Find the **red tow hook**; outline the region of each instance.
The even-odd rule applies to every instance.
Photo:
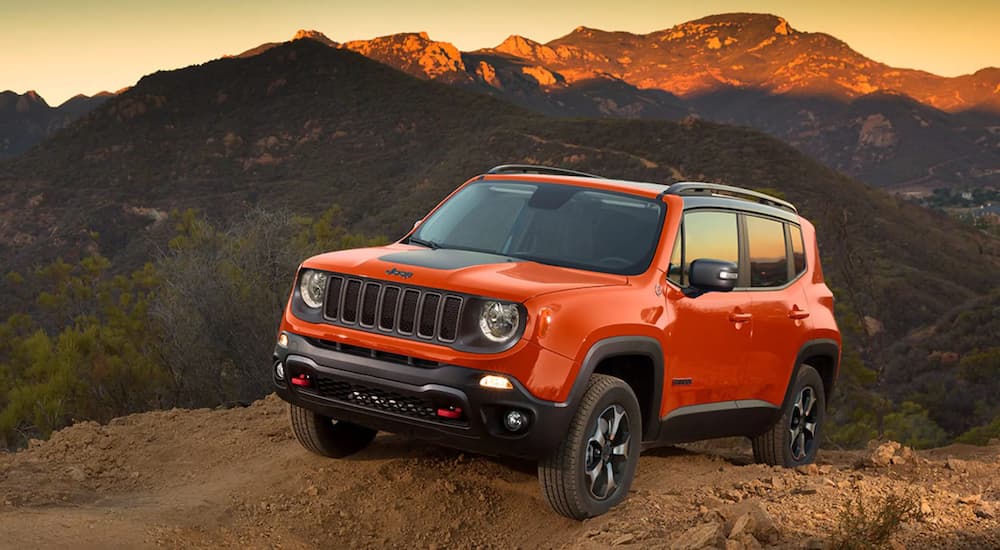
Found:
[[[444,418],[453,419],[460,419],[462,415],[462,409],[459,407],[450,407],[448,408],[438,408],[437,415]]]
[[[299,374],[298,376],[291,378],[290,382],[294,385],[302,387],[311,387],[311,381],[307,374]]]

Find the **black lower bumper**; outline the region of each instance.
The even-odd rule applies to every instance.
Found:
[[[354,347],[351,353],[336,350],[336,345],[289,334],[288,347],[277,349],[274,360],[282,363],[285,378],[279,380],[271,368],[278,395],[290,403],[329,417],[384,431],[401,434],[470,452],[537,459],[547,454],[559,444],[572,418],[571,407],[534,398],[512,377],[513,390],[484,389],[479,383],[482,376],[491,372],[452,365],[413,365],[378,358],[379,354],[360,355]],[[515,433],[504,427],[504,415],[515,409],[528,417],[527,425]],[[308,379],[300,385],[289,383],[293,378]]]

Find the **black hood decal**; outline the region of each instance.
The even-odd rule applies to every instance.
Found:
[[[506,256],[480,252],[442,248],[396,252],[379,257],[379,260],[395,264],[418,266],[432,269],[449,270],[460,269],[478,265],[516,262],[520,260]]]

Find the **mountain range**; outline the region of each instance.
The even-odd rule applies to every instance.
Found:
[[[282,44],[250,57],[223,59],[184,69],[154,73],[30,151],[0,165],[0,255],[16,270],[58,255],[68,259],[86,252],[96,233],[100,250],[114,258],[141,258],[149,236],[173,210],[194,207],[220,218],[239,216],[249,203],[312,214],[334,202],[344,207],[344,222],[362,232],[397,236],[465,178],[504,162],[541,163],[648,181],[706,180],[776,190],[797,203],[821,228],[834,279],[855,253],[870,258],[878,278],[874,295],[893,315],[883,323],[897,332],[934,316],[993,287],[998,250],[996,241],[937,214],[893,198],[819,164],[793,148],[753,130],[688,118],[681,121],[553,118],[450,85],[415,78],[351,51],[307,39]],[[838,251],[850,242],[852,251]]]
[[[516,104],[554,116],[613,117],[677,120],[690,116],[760,129],[797,147],[831,167],[880,187],[901,191],[926,192],[936,188],[1000,187],[1000,68],[985,68],[971,75],[947,78],[916,70],[895,68],[869,59],[829,34],[796,31],[783,17],[743,13],[712,16],[644,35],[579,27],[567,35],[544,44],[514,34],[495,47],[463,53],[450,43],[432,40],[426,33],[405,33],[339,44],[316,31],[300,31],[295,38],[310,38],[331,46],[352,50],[420,78],[431,79],[503,98]],[[265,44],[239,55],[254,56],[274,44]]]
[[[673,121],[614,117],[585,119],[549,116],[438,78],[418,78],[348,49],[305,37],[242,57],[225,58],[187,68],[150,74],[23,154],[0,163],[0,320],[16,312],[45,315],[36,297],[47,288],[35,268],[60,258],[59,271],[98,251],[110,259],[113,273],[126,273],[161,255],[191,208],[223,226],[246,217],[249,206],[298,215],[317,215],[334,205],[342,207],[335,221],[353,232],[396,238],[465,179],[500,163],[549,164],[620,178],[662,182],[696,180],[727,183],[777,193],[790,200],[817,226],[824,272],[838,299],[838,315],[846,332],[869,337],[850,346],[841,387],[848,388],[861,353],[874,365],[886,364],[887,343],[906,341],[904,372],[920,372],[920,387],[952,388],[967,409],[995,394],[992,383],[960,386],[964,370],[944,370],[932,358],[978,352],[944,335],[954,327],[941,319],[968,322],[967,306],[985,317],[996,307],[985,298],[995,289],[1000,260],[1000,241],[946,216],[888,194],[822,164],[786,143],[748,127],[725,125],[689,116]],[[963,408],[938,407],[941,398],[924,403],[954,436],[969,427],[937,413],[972,419]],[[250,285],[246,289],[247,300],[262,298],[265,291]],[[916,345],[925,333],[941,334],[931,343]],[[904,385],[899,400],[914,399]],[[981,339],[963,341],[977,347]],[[211,274],[226,271],[208,266]]]
[[[839,171],[896,192],[923,194],[937,188],[1000,187],[1000,68],[986,68],[969,75],[947,78],[916,70],[896,68],[871,60],[829,34],[797,31],[783,18],[768,14],[736,13],[710,16],[644,35],[579,27],[567,35],[543,44],[514,34],[495,47],[462,53],[451,43],[433,40],[425,33],[404,33],[338,44],[319,31],[301,30],[292,39],[311,39],[332,48],[349,49],[414,76],[494,96],[532,110],[555,116],[679,120],[692,117],[755,128],[777,137]],[[108,95],[73,98],[78,107],[69,114],[49,107],[34,93],[17,96],[7,92],[0,100],[0,158],[18,154],[104,100]],[[281,43],[265,43],[237,55],[242,58],[256,56]],[[39,103],[29,112],[7,107],[19,102]]]
[[[9,90],[0,92],[0,159],[18,155],[70,123],[94,109],[114,94],[106,92],[99,93],[93,96],[77,95],[55,107],[51,107],[43,98],[34,91],[18,94]]]

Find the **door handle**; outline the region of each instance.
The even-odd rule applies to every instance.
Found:
[[[807,311],[799,309],[798,306],[793,306],[793,308],[787,315],[789,319],[796,320],[801,320],[809,317],[810,313]]]
[[[747,322],[752,319],[752,314],[748,313],[731,312],[728,317],[730,322],[736,323]]]

